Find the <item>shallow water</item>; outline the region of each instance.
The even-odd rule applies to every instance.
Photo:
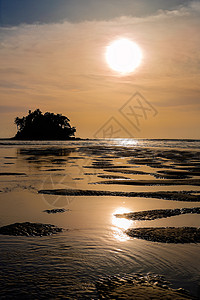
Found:
[[[106,275],[154,272],[163,275],[172,282],[173,286],[186,288],[196,295],[200,295],[200,253],[200,244],[164,244],[129,238],[123,231],[132,227],[183,226],[191,226],[200,227],[200,215],[184,215],[151,221],[133,221],[116,218],[114,214],[119,213],[152,209],[192,207],[200,207],[199,202],[186,202],[147,198],[137,198],[98,196],[61,196],[38,194],[39,189],[87,189],[111,191],[200,191],[199,186],[145,186],[101,185],[92,183],[111,179],[102,179],[97,175],[119,175],[134,179],[155,179],[152,174],[138,175],[106,171],[105,164],[109,162],[115,166],[129,167],[128,169],[153,173],[167,168],[155,168],[149,165],[131,164],[127,162],[133,157],[137,148],[140,152],[140,158],[152,158],[152,150],[155,154],[154,161],[157,162],[156,151],[187,151],[192,154],[199,151],[200,141],[127,140],[117,140],[52,142],[25,142],[1,141],[0,158],[0,173],[23,173],[27,175],[4,175],[0,177],[1,182],[0,205],[0,226],[18,222],[35,222],[48,223],[69,229],[57,235],[46,237],[24,237],[0,236],[0,255],[1,259],[0,284],[0,298],[5,299],[21,298],[30,299],[41,298],[48,299],[50,294],[52,298],[87,299],[98,299],[94,283],[99,277]],[[63,213],[47,214],[44,210],[53,208],[64,208],[69,210]],[[163,158],[163,164],[175,166],[176,162],[171,158]],[[194,158],[189,158],[184,167],[187,171],[189,162],[198,165]],[[98,165],[99,168],[83,168],[87,166],[91,167],[103,161],[105,165]],[[142,149],[148,150],[150,154],[144,153]]]

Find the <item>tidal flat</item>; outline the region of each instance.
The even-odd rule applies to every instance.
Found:
[[[140,140],[113,139],[105,140],[37,142],[1,141],[0,156],[0,173],[1,177],[0,200],[0,251],[2,267],[0,273],[0,298],[10,299],[14,298],[45,299],[51,294],[52,298],[83,299],[111,299],[116,299],[123,295],[124,299],[132,299],[133,291],[140,300],[147,294],[154,300],[166,296],[170,299],[194,299],[200,297],[200,264],[200,235],[199,231],[200,219],[199,211],[200,193],[200,141]],[[171,284],[170,288],[163,282],[159,283],[158,276],[164,276]]]

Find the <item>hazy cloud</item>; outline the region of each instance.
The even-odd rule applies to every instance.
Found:
[[[3,114],[5,113],[18,112],[25,111],[25,108],[20,106],[12,106],[0,105],[0,111],[1,115],[3,112]]]

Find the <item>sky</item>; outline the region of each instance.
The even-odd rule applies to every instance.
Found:
[[[43,113],[47,111],[64,114],[70,119],[71,125],[77,128],[77,137],[89,138],[108,137],[161,138],[187,138],[196,139],[200,138],[200,73],[200,37],[199,33],[200,23],[200,1],[141,0],[16,0],[0,0],[0,138],[11,137],[17,132],[13,121],[16,116],[22,117],[27,114],[29,109],[33,110],[39,107]],[[127,74],[121,74],[111,69],[107,63],[105,57],[107,46],[119,38],[126,38],[132,40],[141,48],[143,57],[141,63],[134,72]]]

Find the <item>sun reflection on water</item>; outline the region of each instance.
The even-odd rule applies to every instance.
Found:
[[[113,231],[113,234],[116,239],[120,241],[125,241],[129,240],[129,237],[123,232],[132,226],[133,222],[134,221],[123,218],[119,218],[114,215],[119,214],[121,214],[130,212],[131,211],[126,208],[122,207],[118,208],[117,208],[112,215],[112,225],[115,227],[112,227]]]
[[[121,139],[119,139],[121,138],[115,140],[116,143],[117,141],[117,145],[122,146],[135,146],[140,142],[136,139],[131,138],[133,139],[126,138]]]

